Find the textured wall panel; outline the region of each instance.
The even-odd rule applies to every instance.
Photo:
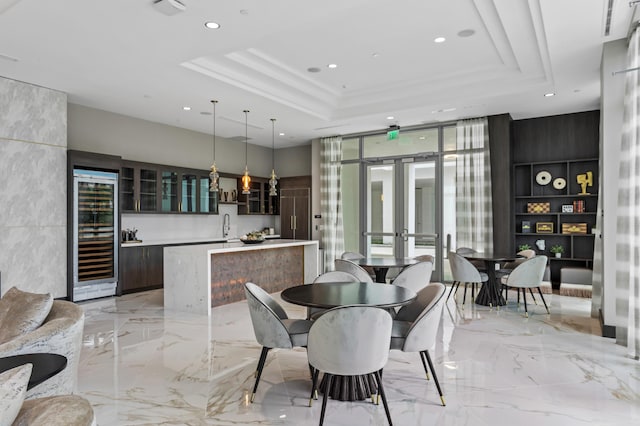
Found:
[[[211,307],[244,300],[244,282],[253,282],[269,293],[277,292],[292,286],[303,284],[304,280],[304,246],[262,250],[243,251],[215,254],[211,255]]]

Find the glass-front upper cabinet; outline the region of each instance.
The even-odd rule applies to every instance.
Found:
[[[120,192],[121,210],[124,212],[155,212],[158,208],[157,204],[158,186],[158,170],[151,165],[141,163],[129,162],[125,162],[121,168],[120,179]]]
[[[219,192],[210,192],[209,189],[210,184],[210,180],[208,176],[199,176],[199,203],[198,212],[203,213],[218,214],[218,200]]]
[[[173,171],[163,170],[161,173],[161,193],[160,210],[163,212],[179,212],[178,183],[178,175],[177,171]]]
[[[179,212],[194,213],[198,211],[197,207],[198,197],[198,177],[196,174],[186,173],[180,173],[181,190],[181,194],[179,206]]]

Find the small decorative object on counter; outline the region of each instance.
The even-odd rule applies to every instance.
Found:
[[[530,221],[522,221],[522,233],[530,233],[531,231],[531,225]]]
[[[560,210],[564,213],[573,213],[574,211],[574,209],[573,205],[562,205],[562,210]]]
[[[541,239],[538,239],[535,244],[540,251],[544,252],[545,248],[546,248],[546,244],[545,240]]]
[[[584,213],[585,211],[584,200],[577,200],[573,202],[573,211],[576,213]]]
[[[263,232],[261,231],[252,231],[240,237],[240,241],[244,243],[245,244],[257,244],[261,243],[265,241],[265,237]]]

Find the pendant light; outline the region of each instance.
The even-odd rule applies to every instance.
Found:
[[[249,110],[244,110],[245,116],[245,169],[244,174],[241,179],[242,185],[242,194],[246,195],[250,194],[250,188],[251,178],[249,174],[248,167],[248,137],[247,132],[248,124],[248,116]]]
[[[210,100],[213,105],[213,164],[211,165],[209,177],[210,177],[210,181],[209,192],[219,192],[219,186],[218,182],[219,176],[216,166],[215,162],[216,144],[216,108],[217,100]]]
[[[271,120],[272,124],[272,170],[271,175],[269,181],[269,196],[277,196],[277,190],[276,186],[278,182],[277,180],[277,176],[275,172],[275,162],[274,158],[275,154],[275,146],[274,142],[275,136],[275,132],[274,127],[276,119],[272,118]]]

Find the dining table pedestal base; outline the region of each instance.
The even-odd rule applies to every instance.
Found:
[[[342,376],[334,375],[331,388],[328,394],[333,400],[348,401],[360,401],[369,399],[373,395],[377,394],[377,385],[373,374],[358,376]],[[324,374],[319,387],[320,392],[326,393],[327,383],[326,377]]]

